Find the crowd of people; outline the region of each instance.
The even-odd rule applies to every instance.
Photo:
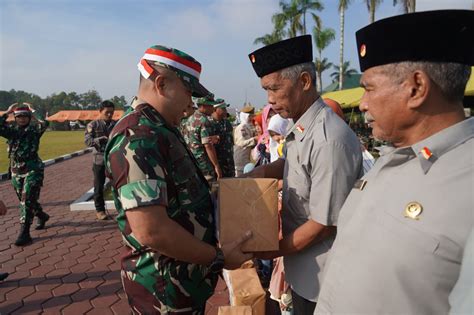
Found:
[[[342,111],[336,102],[322,99],[315,86],[316,76],[310,35],[295,37],[266,46],[249,54],[249,60],[268,97],[268,105],[257,115],[253,107],[246,105],[239,114],[239,123],[234,129],[228,119],[227,103],[210,92],[199,81],[202,65],[190,55],[177,49],[155,44],[147,49],[138,64],[140,79],[137,93],[131,107],[117,123],[111,121],[114,104],[102,104],[103,121],[88,124],[85,143],[94,148],[95,202],[98,220],[105,217],[101,188],[106,174],[110,181],[126,252],[122,257],[122,283],[133,314],[204,314],[206,302],[212,295],[222,269],[236,269],[250,259],[258,259],[263,278],[269,280],[271,295],[280,302],[283,310],[297,314],[368,314],[385,313],[408,314],[473,313],[473,277],[472,267],[474,151],[474,119],[465,117],[462,103],[464,90],[474,64],[474,11],[442,10],[402,15],[381,20],[359,30],[356,36],[364,93],[359,105],[376,138],[387,143],[375,164],[358,137],[344,120]],[[232,242],[220,244],[216,237],[214,193],[221,177],[275,178],[280,180],[281,237],[278,251],[244,253],[240,246],[253,236],[248,230]],[[9,108],[15,115],[16,127],[8,127],[3,116],[0,121],[0,135],[9,139],[13,184],[20,200],[22,230],[16,245],[32,242],[27,232],[35,214],[38,218],[38,228],[43,228],[49,217],[36,202],[43,173],[42,164],[29,143],[38,141],[47,126],[41,118],[36,125],[22,124],[21,117],[32,118],[32,107]],[[416,36],[406,36],[416,29]]]

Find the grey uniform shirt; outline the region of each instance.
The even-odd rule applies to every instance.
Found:
[[[346,123],[342,120],[319,98],[300,118],[295,124],[289,126],[285,144],[285,164],[283,180],[283,198],[282,219],[283,233],[284,237],[292,233],[299,227],[311,219],[321,224],[328,226],[337,225],[339,211],[357,178],[361,175],[362,167],[362,158],[359,140]],[[308,300],[316,301],[319,292],[321,271],[324,266],[327,253],[333,242],[333,237],[309,246],[300,252],[284,257],[285,279],[296,293]]]
[[[449,302],[451,307],[450,314],[474,314],[474,228],[472,228],[463,254],[461,269],[459,277],[449,297]]]
[[[87,125],[85,133],[85,144],[88,146],[93,148],[93,163],[97,165],[104,165],[104,153],[107,142],[107,139],[101,137],[108,137],[116,123],[116,121],[105,122],[107,121],[100,119],[92,121]]]
[[[324,272],[323,285],[315,314],[375,314],[379,313],[404,314],[446,314],[449,310],[448,297],[458,277],[464,248],[473,223],[474,199],[473,189],[474,175],[474,119],[471,118],[448,128],[410,147],[394,149],[380,157],[372,169],[364,178],[366,185],[362,188],[354,188],[345,203],[339,219],[338,234]],[[422,207],[422,212],[414,217],[405,217],[407,205],[414,202]],[[427,148],[432,154],[430,158]]]

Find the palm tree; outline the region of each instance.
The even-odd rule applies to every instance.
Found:
[[[340,15],[340,52],[339,69],[340,73],[339,78],[339,90],[341,90],[343,85],[343,75],[344,53],[344,25],[345,11],[349,5],[351,1],[352,0],[339,0],[339,4],[338,8]]]
[[[372,23],[375,21],[375,11],[382,1],[383,0],[366,0],[367,8],[369,12],[369,22]],[[393,0],[396,1],[398,0]]]
[[[335,38],[335,31],[330,28],[323,29],[321,20],[317,16],[313,15],[315,21],[315,25],[313,29],[313,35],[318,53],[318,57],[315,61],[317,71],[318,79],[318,85],[320,93],[322,93],[322,72],[326,70],[333,65],[329,63],[326,58],[322,59],[322,52]]]
[[[303,25],[301,24],[301,20],[302,14],[297,5],[296,0],[295,0],[288,4],[281,0],[279,4],[283,12],[277,13],[272,16],[272,21],[276,28],[280,28],[282,29],[288,25],[288,29],[287,34],[289,38],[298,36],[298,32],[303,32]]]
[[[317,87],[321,95],[322,93],[322,86],[323,88],[322,81],[322,73],[330,68],[334,66],[331,62],[328,62],[327,58],[321,59],[316,58],[315,60],[315,64],[317,73]]]
[[[416,6],[416,0],[393,0],[393,5],[395,6],[399,3],[401,3],[404,11],[404,13],[411,13],[415,12]]]
[[[320,11],[324,8],[322,4],[319,0],[293,0],[293,1],[298,9],[302,15],[303,19],[303,32],[304,36],[307,33],[306,28],[306,14],[308,11],[312,11],[317,10],[315,11]]]
[[[283,40],[285,36],[285,32],[282,30],[274,29],[272,33],[270,34],[266,34],[262,36],[255,39],[254,41],[254,45],[260,44],[260,43],[264,45],[264,46],[272,44],[280,41]]]
[[[355,69],[351,68],[348,67],[350,67],[350,63],[351,62],[347,61],[343,63],[341,72],[340,67],[333,65],[333,67],[335,70],[334,72],[330,74],[330,75],[333,80],[333,82],[336,82],[339,78],[339,83],[340,81],[339,77],[340,78],[342,72],[342,76],[347,77],[357,74],[357,72]],[[342,86],[339,85],[339,90],[342,90]]]

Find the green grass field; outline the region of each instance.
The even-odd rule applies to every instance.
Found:
[[[78,131],[47,131],[41,138],[39,154],[41,159],[44,161],[49,159],[54,158],[86,148],[84,141],[84,130]],[[8,160],[6,139],[0,136],[0,173],[6,172],[8,167]]]

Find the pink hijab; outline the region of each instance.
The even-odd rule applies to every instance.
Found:
[[[270,110],[272,110],[272,108],[270,104],[267,104],[264,108],[262,114],[262,129],[263,133],[261,137],[259,138],[257,146],[265,139],[263,138],[268,138],[269,134],[268,133],[268,129],[267,120]],[[267,149],[269,144],[267,142]]]

